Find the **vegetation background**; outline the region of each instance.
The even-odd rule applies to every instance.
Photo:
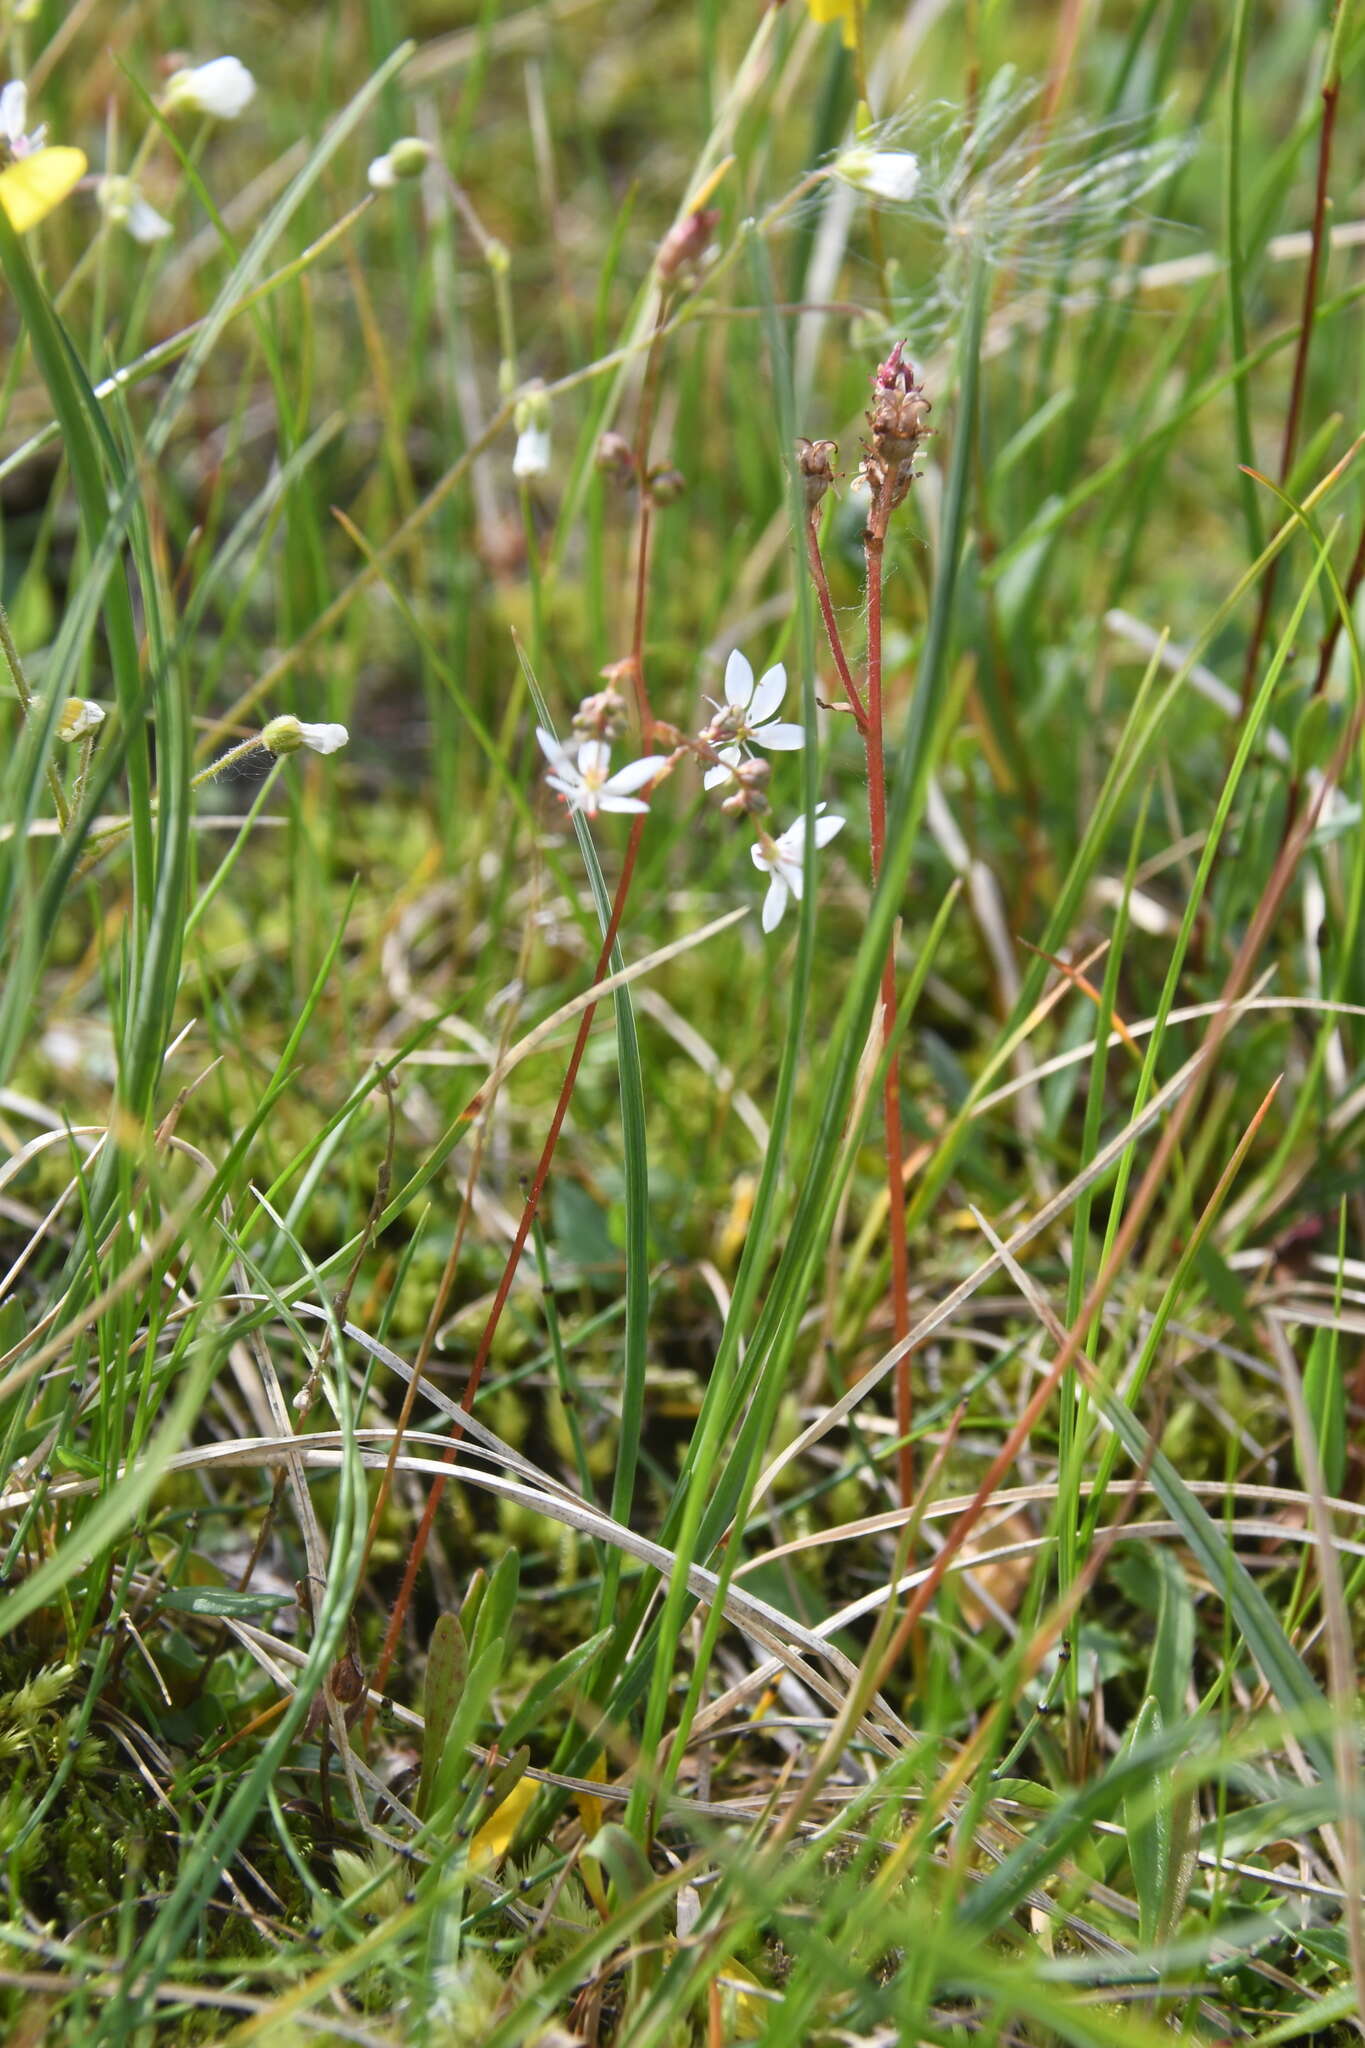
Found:
[[[1360,1726],[1365,1278],[1360,396],[1361,16],[1348,2],[740,0],[124,5],[13,0],[2,11],[7,72],[90,176],[28,234],[0,219],[4,692],[0,692],[0,2002],[10,2043],[946,2044],[1349,2041],[1365,2026]],[[617,761],[674,747],[633,710],[695,739],[733,649],[785,669],[808,745],[774,760],[770,817],[727,817],[684,757],[634,818],[565,816],[537,745],[611,675],[633,712]],[[933,411],[868,607],[862,462],[873,371],[903,340]],[[814,529],[855,687],[881,690],[889,819],[869,828],[865,754],[821,626],[794,437],[839,444]],[[771,935],[751,850],[821,802],[846,822]],[[197,111],[172,74],[230,52],[256,80],[248,105]],[[909,1279],[898,1295],[887,1223],[900,1186]]]

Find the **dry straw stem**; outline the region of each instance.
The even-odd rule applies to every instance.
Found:
[[[974,1528],[999,1481],[1009,1469],[1068,1369],[1080,1360],[1083,1333],[1104,1304],[1113,1281],[1124,1266],[1138,1230],[1165,1179],[1170,1157],[1198,1099],[1198,1085],[1209,1055],[1195,1054],[1190,1086],[1176,1104],[1148,1170],[1116,1236],[1111,1253],[1089,1291],[1072,1329],[1065,1334],[1057,1356],[1037,1387],[983,1477],[972,1504],[958,1520],[902,1618],[899,1633],[905,1638],[923,1613],[951,1561]],[[1211,1198],[1205,1215],[1212,1220],[1280,1086],[1277,1081],[1249,1123]],[[1015,1278],[1019,1270],[1011,1255],[1013,1247],[996,1244],[995,1254]]]
[[[1304,1401],[1297,1365],[1282,1331],[1272,1323],[1269,1329],[1293,1423],[1296,1441],[1310,1479],[1307,1493],[1328,1635],[1329,1681],[1333,1715],[1333,1746],[1342,1811],[1338,1829],[1324,1827],[1322,1832],[1340,1876],[1352,1969],[1360,2011],[1365,2013],[1365,1922],[1362,1918],[1359,1797],[1361,1776],[1356,1727],[1356,1670],[1337,1552],[1358,1546],[1340,1545],[1332,1529],[1312,1425]],[[1069,1349],[1090,1385],[1098,1384],[1098,1371],[1080,1348],[1078,1334],[1087,1320],[1085,1312],[1068,1334],[1041,1290],[995,1236],[985,1218],[977,1216],[985,1233],[1006,1263],[1007,1271],[1066,1358]],[[1273,1089],[1227,1166],[1199,1224],[1197,1234],[1205,1233],[1274,1094]],[[1305,1783],[1313,1782],[1291,1732],[1286,1733],[1287,1746]],[[1281,1541],[1289,1532],[1277,1522],[1273,1532]]]
[[[857,1667],[841,1650],[770,1603],[732,1586],[723,1590],[719,1576],[702,1565],[688,1565],[688,1590],[706,1607],[718,1601],[729,1620],[760,1649],[774,1658],[838,1712],[857,1678]],[[395,1468],[445,1485],[452,1481],[491,1493],[614,1548],[668,1578],[677,1564],[674,1553],[629,1529],[533,1469],[533,1481],[507,1477],[474,1464],[404,1452]],[[297,1461],[299,1473],[332,1474],[340,1470],[353,1443],[367,1469],[380,1470],[387,1464],[393,1435],[391,1428],[360,1428],[353,1431],[322,1431],[229,1441],[177,1453],[166,1462],[166,1472],[271,1469],[287,1459]],[[884,1701],[873,1700],[858,1733],[884,1756],[896,1757],[914,1742],[911,1731]],[[101,1483],[93,1480],[54,1481],[44,1497],[63,1500],[99,1492]],[[457,1427],[470,1434],[470,1418],[423,1381],[421,1396],[452,1412]],[[449,1436],[414,1430],[407,1440],[446,1453],[452,1448]],[[343,1335],[378,1354],[386,1349],[350,1323],[342,1325]],[[5,1497],[3,1508],[17,1511],[34,1496]],[[517,1455],[499,1444],[498,1457],[511,1465]],[[828,1665],[834,1676],[828,1679],[818,1665]]]

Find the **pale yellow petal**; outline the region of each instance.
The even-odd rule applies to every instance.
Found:
[[[0,174],[0,204],[16,232],[23,235],[36,225],[69,196],[86,172],[87,160],[83,151],[72,147],[54,146],[39,150],[8,165]]]
[[[517,1828],[536,1797],[539,1787],[536,1781],[523,1777],[474,1836],[470,1845],[468,1860],[470,1868],[477,1871],[486,1871],[496,1866],[507,1853]]]

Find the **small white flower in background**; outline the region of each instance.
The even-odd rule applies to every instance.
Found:
[[[173,232],[171,223],[146,201],[131,178],[119,175],[106,175],[99,179],[96,188],[97,201],[105,217],[111,224],[123,227],[138,243],[151,244],[170,236]]]
[[[774,841],[765,835],[750,850],[755,867],[770,876],[768,892],[762,910],[762,928],[770,933],[779,922],[785,910],[789,895],[799,902],[802,897],[804,877],[804,853],[807,818],[803,815]],[[846,821],[839,815],[825,816],[826,804],[816,806],[814,844],[820,849],[836,836]]]
[[[549,765],[546,782],[564,798],[571,813],[578,811],[591,818],[601,811],[637,814],[648,810],[648,803],[634,793],[669,766],[668,756],[645,756],[610,774],[610,747],[600,739],[588,739],[571,752],[545,730],[537,727],[536,738]]]
[[[271,721],[260,734],[260,743],[277,755],[289,753],[305,748],[326,755],[336,752],[348,743],[348,728],[338,723],[309,724],[290,714],[285,714]]]
[[[395,142],[385,154],[373,160],[367,169],[367,181],[375,191],[390,190],[401,182],[412,180],[420,176],[432,159],[432,148],[418,137],[404,137]]]
[[[73,741],[95,730],[104,722],[106,715],[104,708],[96,701],[71,697],[66,700],[57,722],[56,735],[60,740]]]
[[[519,434],[513,460],[513,476],[519,480],[525,480],[546,474],[549,470],[551,459],[551,443],[548,431],[543,427],[526,427]]]
[[[17,161],[40,150],[45,145],[46,127],[42,125],[30,135],[25,132],[27,116],[27,86],[22,80],[10,80],[0,91],[0,154],[6,162]]]
[[[171,75],[165,87],[164,102],[167,108],[186,111],[228,121],[238,119],[255,96],[256,83],[250,71],[234,56],[222,56],[199,65],[178,70]]]
[[[786,671],[782,663],[769,668],[757,682],[747,658],[737,649],[730,654],[725,671],[726,704],[720,707],[702,737],[718,745],[723,764],[711,767],[704,777],[704,787],[708,790],[730,780],[736,766],[754,744],[773,751],[799,750],[805,744],[804,728],[795,724],[774,721],[786,691]]]
[[[877,198],[895,202],[905,202],[914,197],[919,188],[921,177],[919,158],[911,152],[902,150],[875,149],[859,144],[842,153],[833,163],[833,173],[844,182]]]
[[[518,402],[513,416],[518,436],[512,467],[515,479],[524,480],[548,473],[551,460],[551,444],[549,426],[549,403],[542,386],[529,388]]]

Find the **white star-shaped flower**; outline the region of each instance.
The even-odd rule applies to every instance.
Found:
[[[725,672],[726,705],[719,707],[711,728],[719,737],[722,733],[728,743],[719,748],[722,764],[711,767],[704,777],[704,788],[710,789],[730,780],[734,767],[754,745],[779,752],[803,748],[806,734],[800,725],[774,721],[786,691],[787,677],[782,663],[769,668],[756,683],[747,658],[737,649],[730,653]]]
[[[755,867],[769,875],[769,886],[762,910],[762,928],[770,933],[782,918],[789,895],[799,902],[802,898],[804,878],[804,853],[807,818],[804,814],[774,841],[764,834],[750,850]],[[824,815],[827,806],[823,802],[815,808],[814,845],[820,849],[834,838],[847,821],[840,815]]]
[[[590,819],[600,811],[627,813],[647,812],[648,802],[634,794],[669,766],[668,756],[645,756],[610,774],[610,747],[600,739],[585,740],[572,753],[545,730],[537,727],[536,738],[549,765],[546,782],[563,797],[571,813],[579,810]]]

